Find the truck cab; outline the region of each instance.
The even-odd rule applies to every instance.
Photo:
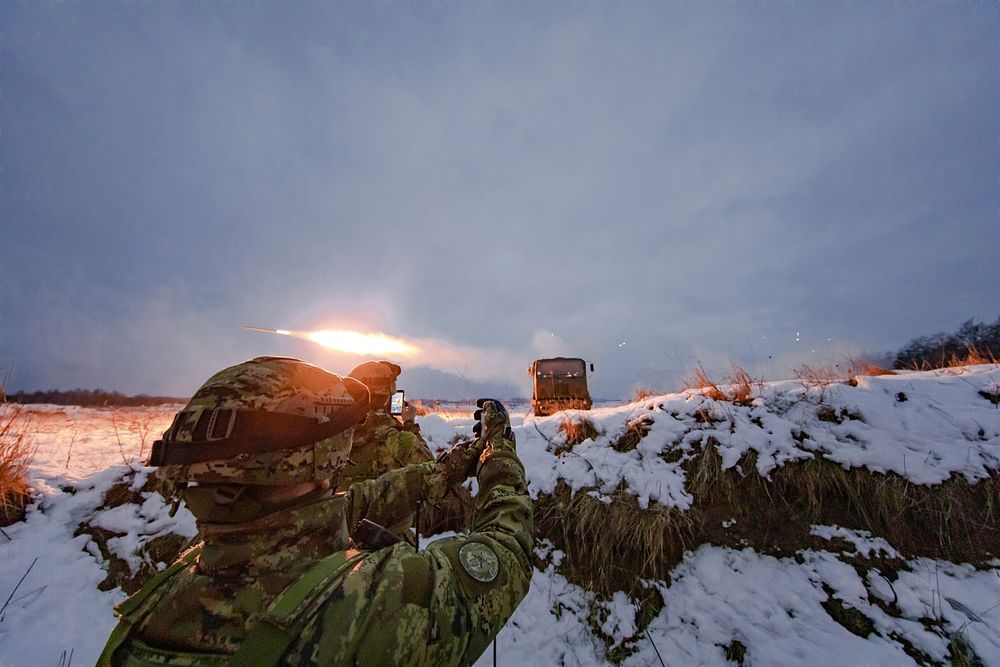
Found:
[[[588,390],[587,379],[587,365],[582,358],[574,358],[558,357],[534,360],[527,370],[533,384],[532,409],[535,416],[546,416],[565,409],[574,409],[589,410],[592,406],[592,400]],[[594,370],[593,364],[590,364],[590,372]]]

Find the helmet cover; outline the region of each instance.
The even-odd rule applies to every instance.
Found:
[[[186,450],[188,457],[162,456],[158,476],[177,482],[183,481],[210,484],[287,484],[326,479],[336,476],[348,460],[354,424],[363,421],[369,400],[368,390],[353,378],[344,378],[303,361],[288,357],[263,356],[219,371],[205,382],[176,416],[171,427],[164,435],[162,447],[168,451]],[[150,465],[157,465],[155,451]]]
[[[396,380],[401,372],[401,367],[387,360],[365,362],[357,366],[349,373],[349,377],[356,379],[366,385],[371,393],[371,403],[373,409],[382,409],[386,407],[390,398],[396,391]]]

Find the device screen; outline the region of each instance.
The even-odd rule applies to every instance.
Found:
[[[390,414],[395,415],[402,415],[404,408],[404,390],[398,390],[391,396],[390,409]]]

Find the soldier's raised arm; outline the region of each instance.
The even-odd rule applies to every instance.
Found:
[[[285,659],[287,664],[350,664],[469,665],[475,661],[505,624],[528,591],[531,576],[532,508],[506,411],[498,401],[480,400],[479,436],[476,446],[440,462],[410,466],[351,487],[351,523],[360,518],[391,520],[393,508],[433,497],[473,468],[480,482],[475,513],[467,535],[439,540],[419,553],[404,542],[375,551],[361,559],[335,588]]]
[[[481,439],[485,444],[476,473],[479,487],[468,536],[436,541],[425,551],[432,566],[434,579],[444,590],[432,601],[443,610],[448,609],[452,594],[459,605],[452,609],[456,621],[464,617],[468,624],[467,643],[458,664],[470,664],[476,660],[506,623],[528,591],[532,572],[531,557],[533,545],[533,513],[523,465],[517,455],[515,441],[506,410],[498,401],[480,400]]]

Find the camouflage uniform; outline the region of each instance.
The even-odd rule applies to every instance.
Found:
[[[118,607],[122,619],[98,662],[102,665],[223,665],[233,664],[334,665],[463,665],[472,664],[502,627],[526,593],[531,575],[532,511],[523,473],[509,429],[498,428],[503,408],[488,402],[484,408],[487,430],[476,447],[455,452],[445,460],[408,466],[350,486],[346,492],[315,491],[275,511],[254,512],[253,502],[228,503],[233,485],[200,484],[191,497],[204,541]],[[437,541],[419,553],[406,543],[371,550],[350,537],[361,518],[391,526],[421,501],[435,503],[476,464],[480,488],[475,513],[468,536]],[[223,477],[224,465],[212,468]],[[230,517],[225,508],[240,508]]]
[[[410,464],[427,462],[434,459],[415,421],[398,419],[386,411],[389,399],[396,389],[396,380],[401,370],[398,365],[383,360],[363,363],[351,371],[350,376],[364,383],[372,393],[372,407],[365,422],[355,429],[349,464],[341,474],[340,485],[342,489],[357,481],[372,479],[389,471]],[[437,504],[422,507],[420,513],[420,533],[431,534],[447,530],[462,530],[467,525],[471,500],[467,488],[457,487]],[[413,543],[414,514],[411,513],[395,523],[386,527],[395,534]]]
[[[391,470],[415,463],[424,463],[434,459],[425,441],[418,435],[404,429],[396,418],[381,411],[369,412],[366,422],[355,428],[349,463],[341,475],[341,487],[345,488],[354,482],[377,477]]]

